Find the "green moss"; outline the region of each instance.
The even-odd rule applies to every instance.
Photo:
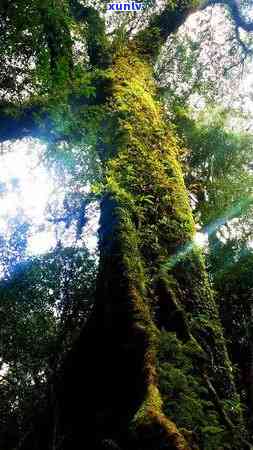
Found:
[[[135,415],[133,421],[133,422],[136,426],[146,420],[147,420],[148,412],[153,411],[157,411],[160,413],[162,405],[162,401],[161,398],[160,393],[157,387],[153,385],[150,385],[147,390],[146,397],[142,405]]]
[[[110,104],[109,117],[109,122],[105,130],[104,141],[112,156],[107,163],[106,175],[107,187],[121,202],[131,208],[133,217],[138,217],[139,233],[144,246],[155,246],[155,236],[160,240],[164,239],[169,243],[182,243],[191,238],[194,231],[194,226],[181,170],[177,158],[180,151],[177,139],[169,129],[165,126],[163,114],[160,106],[155,99],[155,90],[152,79],[152,74],[148,65],[140,61],[131,54],[119,56],[115,62],[114,71],[113,99]]]
[[[153,385],[150,385],[147,390],[146,397],[141,407],[134,417],[131,426],[131,428],[134,444],[138,449],[143,450],[148,447],[151,450],[157,450],[157,448],[164,448],[172,450],[176,449],[179,450],[185,450],[189,449],[188,444],[173,422],[166,417],[162,412],[162,401],[160,393],[157,387]]]
[[[116,231],[119,252],[115,261],[122,269],[118,299],[123,304],[128,304],[127,311],[132,322],[131,340],[143,357],[142,376],[144,391],[131,423],[137,450],[164,448],[177,449],[187,449],[186,441],[175,425],[191,430],[197,428],[199,436],[206,449],[218,448],[226,434],[201,378],[201,370],[205,369],[212,378],[223,398],[228,398],[234,391],[233,380],[214,297],[207,278],[203,256],[200,251],[193,243],[194,223],[179,161],[180,147],[178,139],[166,123],[161,105],[156,99],[156,91],[152,78],[152,72],[148,64],[142,61],[132,51],[126,50],[114,60],[111,91],[112,96],[108,103],[106,115],[101,127],[99,139],[103,144],[102,154],[104,165],[104,192],[114,199],[118,223]],[[157,341],[161,327],[176,331],[177,337],[168,333],[170,349],[174,347],[174,352],[166,360],[159,363],[160,386],[163,393],[166,417],[163,412],[161,397],[157,385]],[[140,349],[136,340],[136,335],[141,336]],[[199,323],[199,318],[205,316],[207,321]],[[150,437],[145,442],[145,434]]]
[[[194,430],[198,438],[200,448],[207,450],[227,449],[234,448],[231,439],[231,434],[225,428],[216,410],[215,406],[210,400],[207,388],[201,376],[200,368],[205,357],[203,351],[195,340],[191,340],[184,344],[178,340],[175,334],[171,333],[162,332],[161,337],[161,343],[158,356],[159,362],[159,374],[160,388],[165,408],[165,413],[170,414],[171,419],[175,421],[180,428]]]

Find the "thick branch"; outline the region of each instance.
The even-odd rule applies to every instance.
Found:
[[[241,28],[247,32],[253,32],[253,22],[249,21],[242,17],[242,15],[239,6],[239,2],[235,0],[206,0],[201,3],[200,8],[200,9],[204,9],[209,6],[219,5],[223,5],[227,7],[229,10],[232,18],[237,28]]]
[[[235,37],[238,43],[242,49],[245,55],[246,56],[253,53],[253,50],[241,39],[240,32],[240,28],[248,33],[253,32],[253,22],[247,20],[243,17],[239,7],[239,3],[235,0],[205,0],[201,3],[200,10],[202,10],[209,6],[222,5],[228,8],[230,15],[235,27]]]
[[[189,0],[184,2],[182,7],[178,1],[178,6],[171,6],[171,3],[161,12],[152,17],[146,29],[137,34],[136,40],[137,45],[140,49],[140,52],[152,58],[157,56],[161,47],[166,41],[169,35],[177,31],[180,26],[185,22],[189,15],[199,10],[204,10],[207,6],[223,5],[228,8],[232,19],[235,25],[236,38],[243,49],[245,53],[251,53],[251,49],[241,40],[239,30],[240,28],[247,32],[253,32],[253,22],[244,19],[236,0],[200,0],[197,5],[194,1]],[[152,41],[150,44],[150,37],[152,37]]]
[[[157,56],[161,47],[166,41],[169,35],[173,33],[184,23],[188,16],[192,13],[197,9],[193,1],[189,0],[184,2],[183,6],[172,6],[170,2],[162,12],[151,17],[151,19],[147,27],[137,35],[136,39],[137,47],[139,47],[142,54],[149,56],[153,58]],[[152,38],[152,42],[150,42],[151,36]]]
[[[239,9],[238,4],[235,0],[228,0],[230,1],[225,1],[225,5],[227,5],[230,11],[232,19],[233,19],[237,28],[241,28],[247,32],[253,32],[253,22],[248,21],[243,18],[241,14]]]
[[[72,41],[67,19],[67,14],[63,11],[60,3],[55,2],[44,5],[43,3],[39,10],[44,31],[50,55],[51,70],[53,78],[56,78],[56,83],[60,72],[63,68],[64,70],[66,78],[70,78],[73,67]]]
[[[11,140],[20,139],[28,137],[49,140],[57,138],[56,134],[53,130],[53,126],[52,121],[47,113],[41,111],[40,105],[29,105],[22,108],[19,106],[11,104],[2,104],[0,107],[0,142],[3,142],[7,140]]]
[[[73,17],[76,21],[86,23],[88,27],[86,37],[87,41],[88,53],[90,59],[90,63],[94,66],[102,68],[106,68],[110,65],[112,60],[111,53],[111,47],[108,39],[106,35],[106,31],[105,24],[104,20],[100,17],[99,13],[94,8],[90,7],[85,7],[81,5],[78,1],[74,0],[70,0],[70,12]]]
[[[8,105],[2,105],[0,108],[0,141],[19,139],[27,137],[37,137],[38,133],[39,133],[38,124],[35,123],[33,116],[37,109],[33,107],[28,107],[24,109],[22,113],[16,114],[8,111]]]

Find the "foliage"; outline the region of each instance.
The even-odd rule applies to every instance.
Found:
[[[251,384],[249,380],[251,376],[252,346],[252,266],[253,260],[252,249],[247,246],[244,242],[235,238],[229,239],[223,243],[218,241],[210,256],[210,269],[219,298],[221,316],[228,343],[228,347],[233,361],[237,368],[237,378],[238,388],[247,408],[247,416],[251,416],[250,411],[252,403]]]
[[[149,3],[138,19],[132,15],[112,19],[112,26],[107,27],[104,12],[107,2],[85,2],[58,0],[19,0],[12,5],[5,1],[0,7],[0,28],[6,38],[0,50],[0,62],[7,65],[2,82],[3,90],[1,112],[4,135],[35,133],[49,143],[48,160],[58,165],[64,182],[64,170],[72,172],[73,189],[69,190],[59,211],[49,210],[49,220],[69,228],[73,222],[76,226],[76,248],[62,248],[60,240],[53,254],[16,263],[24,253],[29,224],[25,223],[8,270],[0,285],[1,305],[1,357],[7,368],[2,385],[4,428],[2,442],[15,440],[25,433],[20,448],[42,448],[41,431],[24,433],[31,418],[34,405],[39,404],[38,423],[46,402],[52,408],[46,422],[52,421],[45,434],[46,447],[70,449],[80,447],[79,437],[86,448],[121,447],[135,450],[158,449],[184,450],[196,447],[198,438],[203,449],[241,448],[245,429],[219,313],[201,251],[193,243],[195,228],[180,161],[184,155],[183,146],[189,149],[185,164],[187,185],[197,196],[196,214],[204,224],[228,222],[251,203],[252,178],[249,169],[252,147],[250,138],[225,131],[223,120],[209,124],[203,119],[193,120],[185,116],[182,107],[189,92],[205,93],[215,80],[206,71],[200,80],[205,64],[200,54],[203,35],[210,35],[205,29],[207,22],[199,24],[200,34],[197,40],[171,37],[201,3],[195,0],[169,1],[164,4]],[[93,263],[82,245],[81,234],[86,217],[84,213],[89,202],[95,199],[94,192],[101,195],[100,260],[96,304],[87,326],[80,332],[91,308],[94,283]],[[154,64],[168,36],[171,44],[170,60],[160,75],[162,90],[156,87],[153,74]],[[242,39],[235,23],[232,35],[245,51],[247,41]],[[81,61],[76,58],[74,47],[77,35],[81,43]],[[237,65],[238,60],[233,43],[228,60]],[[174,79],[166,80],[166,69],[174,68]],[[163,107],[160,93],[167,94],[172,98]],[[86,184],[92,185],[92,195],[84,196]],[[8,245],[17,244],[12,232]],[[59,386],[50,378],[58,373]],[[229,1],[229,11],[235,22],[235,15]],[[231,29],[226,28],[226,35],[231,42]],[[167,117],[175,121],[174,126],[167,124]],[[208,48],[205,43],[203,54],[208,57]],[[179,73],[180,87],[174,84]],[[215,61],[219,67],[219,58],[215,52]],[[246,24],[241,16],[241,29]],[[20,80],[16,75],[21,65]],[[198,66],[193,61],[199,55]]]
[[[210,234],[218,229],[223,225],[235,218],[245,218],[249,211],[251,203],[253,184],[252,174],[250,169],[253,156],[253,142],[251,134],[234,131],[229,128],[229,122],[233,116],[229,111],[225,110],[218,111],[214,109],[212,113],[209,108],[193,119],[183,108],[176,108],[175,119],[177,129],[186,147],[190,150],[186,156],[186,182],[190,191],[196,196],[195,215],[202,225]]]
[[[94,291],[95,271],[95,264],[93,260],[85,249],[75,250],[71,248],[63,249],[59,248],[50,254],[40,257],[35,257],[25,262],[16,263],[11,269],[11,273],[0,283],[0,297],[1,301],[0,320],[1,326],[0,341],[1,361],[2,367],[6,367],[6,372],[1,377],[1,408],[2,412],[0,440],[3,440],[3,445],[9,445],[12,439],[16,439],[22,435],[27,422],[33,414],[34,403],[43,403],[47,390],[47,384],[67,351],[77,337],[83,324],[86,320],[92,307]],[[10,442],[6,441],[5,433],[10,433]]]

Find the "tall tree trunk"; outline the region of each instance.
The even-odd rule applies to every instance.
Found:
[[[179,144],[173,132],[166,123],[165,114],[157,97],[150,60],[156,58],[163,44],[171,33],[175,32],[191,13],[208,3],[196,0],[167,1],[163,11],[153,15],[146,28],[138,33],[121,54],[114,55],[110,87],[107,78],[101,82],[104,73],[111,65],[114,49],[106,35],[105,24],[95,9],[71,0],[68,5],[69,11],[76,22],[85,23],[85,35],[90,66],[94,69],[94,84],[97,88],[95,112],[103,113],[99,134],[98,145],[104,171],[104,196],[101,207],[100,242],[100,264],[95,305],[91,316],[72,350],[68,355],[55,382],[51,401],[56,398],[57,405],[53,408],[49,403],[47,419],[42,426],[42,413],[36,418],[33,436],[29,432],[18,448],[36,450],[49,449],[71,450],[82,447],[91,450],[113,449],[132,450],[184,450],[196,447],[190,430],[180,430],[174,422],[164,414],[157,371],[161,332],[175,332],[181,343],[192,343],[192,363],[210,391],[209,400],[214,399],[221,416],[234,432],[231,417],[224,413],[222,401],[236,397],[232,373],[217,309],[209,284],[201,252],[193,245],[194,225],[179,160]],[[62,2],[50,1],[38,8],[50,58],[52,92],[66,88],[73,78],[72,45],[68,13],[60,14]],[[21,119],[14,113],[11,118],[6,105],[2,105],[0,113],[3,119],[1,139],[44,135],[34,119],[38,110],[49,128],[54,128],[54,122],[40,104],[24,105]],[[249,24],[242,19],[238,22],[238,10],[236,2],[223,2],[229,4],[233,20],[248,32]],[[232,417],[236,425],[240,423],[241,417]],[[233,448],[244,448],[239,441]],[[91,105],[85,98],[87,109]],[[57,138],[53,130],[51,139]]]
[[[159,346],[160,330],[175,331],[182,342],[191,341],[198,350],[197,370],[212,379],[216,395],[223,399],[233,398],[235,394],[232,372],[215,302],[208,281],[202,256],[193,244],[194,226],[182,173],[178,160],[179,146],[176,138],[166,124],[161,106],[156,99],[156,92],[152,78],[152,70],[146,61],[139,58],[134,48],[129,48],[115,58],[112,79],[112,89],[101,127],[99,151],[104,162],[105,192],[101,207],[100,244],[101,257],[97,287],[97,297],[93,312],[78,341],[63,365],[56,388],[60,415],[58,421],[59,449],[66,450],[77,448],[81,441],[84,448],[95,449],[182,450],[196,447],[191,438],[191,433],[179,431],[175,423],[164,415],[157,374],[157,350]]]

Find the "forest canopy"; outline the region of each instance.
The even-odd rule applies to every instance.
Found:
[[[88,450],[240,450],[253,449],[253,276],[253,9],[251,0],[170,0],[134,2],[134,8],[119,8],[129,3],[103,0],[2,0],[0,7],[0,416],[0,447],[6,450],[73,450],[81,447]]]

